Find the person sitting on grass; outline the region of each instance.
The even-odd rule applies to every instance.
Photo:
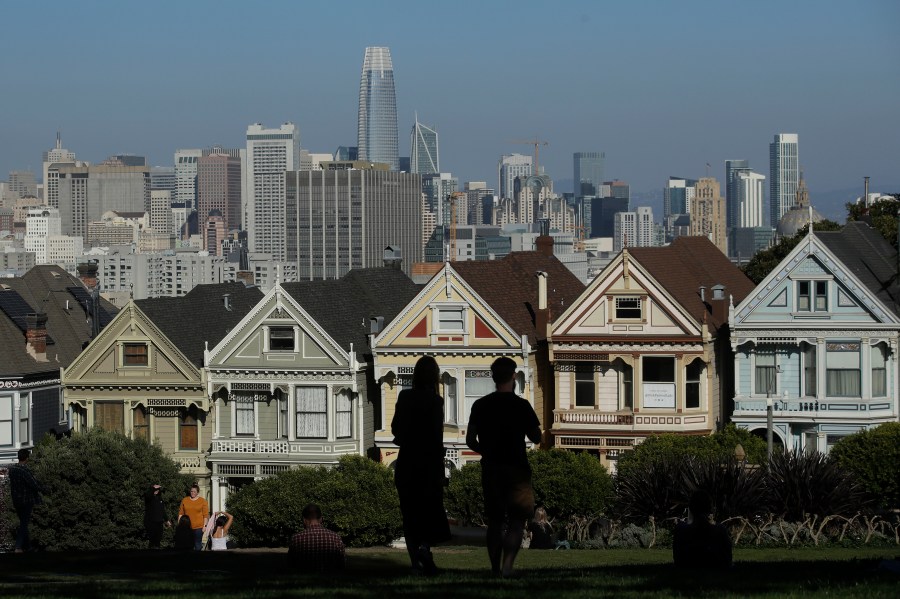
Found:
[[[712,502],[708,494],[698,490],[690,499],[689,508],[690,517],[688,522],[680,522],[675,530],[673,542],[673,557],[676,567],[686,568],[726,569],[732,567],[732,544],[726,528],[720,524],[711,523]]]
[[[324,527],[322,521],[322,512],[318,505],[312,503],[305,506],[302,512],[304,530],[293,535],[289,543],[288,560],[290,565],[302,571],[313,572],[325,572],[343,569],[345,562],[345,548],[340,536]]]

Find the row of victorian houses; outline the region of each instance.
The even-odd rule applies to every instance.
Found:
[[[158,443],[198,480],[216,510],[224,507],[229,492],[251,481],[301,464],[330,465],[346,454],[368,455],[390,465],[398,453],[389,429],[398,392],[409,385],[416,359],[430,353],[441,366],[440,394],[445,398],[444,438],[448,470],[478,458],[464,446],[471,403],[493,389],[488,366],[501,355],[518,362],[517,391],[532,403],[542,422],[543,446],[590,452],[613,469],[618,456],[654,433],[708,435],[731,421],[764,437],[770,410],[776,443],[792,449],[827,451],[842,436],[898,418],[897,352],[900,320],[897,252],[865,223],[849,223],[842,231],[810,234],[756,287],[705,238],[681,237],[668,247],[625,249],[586,287],[552,255],[552,239],[541,236],[536,252],[516,252],[499,261],[446,263],[424,284],[415,283],[393,264],[352,271],[342,279],[278,284],[268,293],[237,283],[199,286],[183,297],[132,301],[119,312],[103,301],[92,312],[83,307],[95,280],[83,284],[55,267],[39,267],[0,293],[0,307],[15,304],[3,295],[16,289],[21,303],[0,320],[4,339],[23,338],[25,350],[5,342],[2,351],[10,356],[0,377],[0,461],[10,461],[17,447],[28,446],[49,428],[81,430],[97,426]],[[43,353],[32,343],[42,329],[46,342]]]

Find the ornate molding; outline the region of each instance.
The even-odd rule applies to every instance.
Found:
[[[657,342],[655,343],[631,344],[611,344],[605,343],[583,344],[558,343],[553,345],[554,359],[590,359],[595,360],[602,359],[605,354],[607,361],[610,354],[618,353],[623,354],[643,354],[649,351],[661,349],[667,352],[694,353],[704,353],[704,344],[700,343],[693,344],[687,343],[673,343]]]

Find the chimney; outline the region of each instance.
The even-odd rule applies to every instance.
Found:
[[[549,314],[547,288],[548,273],[539,270],[536,274],[538,281],[538,305],[535,317],[535,324],[537,331],[537,335],[539,339],[546,339],[549,320]]]
[[[88,290],[91,290],[97,287],[98,282],[97,280],[98,266],[96,261],[90,261],[78,264],[77,268],[78,276]]]
[[[378,335],[383,329],[384,325],[384,317],[382,316],[370,317],[370,334]]]
[[[225,309],[230,312],[232,309],[230,298],[230,294],[223,294],[223,296],[222,296]]]
[[[553,238],[549,235],[542,234],[536,238],[536,247],[538,252],[546,256],[550,257],[554,255],[553,249],[554,245]]]
[[[715,320],[717,325],[720,326],[727,323],[728,319],[728,303],[726,299],[725,286],[718,283],[711,288],[712,297],[710,302],[712,311],[712,315]]]
[[[701,301],[701,302],[706,303],[706,286],[702,285],[699,288],[699,293]]]
[[[27,353],[40,362],[46,362],[47,330],[46,325],[48,316],[44,313],[30,313],[25,316],[26,324],[26,349]]]
[[[400,270],[402,266],[402,254],[399,247],[391,246],[387,246],[383,252],[383,259],[384,267],[393,269]]]

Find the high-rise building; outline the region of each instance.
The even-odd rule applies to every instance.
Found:
[[[150,182],[151,190],[159,190],[170,191],[173,201],[177,193],[177,187],[175,171],[174,167],[168,166],[156,166],[150,168]]]
[[[770,145],[770,225],[776,228],[782,216],[794,206],[799,180],[798,134],[788,133],[782,133],[774,135],[774,140]]]
[[[604,169],[605,153],[601,152],[577,152],[573,154],[574,170],[574,176],[573,181],[575,197],[594,196],[600,196],[599,189],[603,181]]]
[[[517,177],[526,177],[533,174],[533,159],[531,156],[516,153],[502,156],[498,164],[498,183],[499,197],[502,199],[513,199],[515,191],[514,186],[514,182]]]
[[[28,209],[26,219],[26,231],[24,239],[24,247],[26,251],[35,252],[35,264],[48,264],[48,237],[61,235],[61,224],[59,210],[46,206]]]
[[[240,158],[221,153],[202,156],[197,161],[197,211],[200,222],[206,222],[208,216],[214,210],[218,210],[227,230],[240,229],[241,223],[241,216],[240,212],[242,187],[241,180],[241,162]]]
[[[56,144],[54,148],[43,153],[42,160],[42,178],[41,180],[44,185],[45,193],[45,199],[47,199],[48,191],[48,169],[51,164],[56,163],[74,163],[76,159],[75,153],[63,148],[62,147],[60,133],[57,131]]]
[[[437,226],[449,225],[450,221],[449,197],[458,190],[458,179],[453,177],[451,173],[422,174],[422,191],[429,209],[435,216]],[[465,222],[460,223],[459,215],[457,211],[457,223],[466,224]]]
[[[11,192],[16,198],[33,197],[37,197],[37,186],[34,173],[30,171],[9,171],[9,188]]]
[[[285,172],[299,169],[299,129],[292,123],[288,122],[275,129],[267,129],[258,123],[249,126],[247,130],[247,146],[243,180],[244,192],[243,196],[245,221],[245,227],[248,233],[249,252],[270,254],[276,262],[285,262],[287,254],[285,239]]]
[[[57,170],[59,182],[59,193],[58,202],[63,234],[79,236],[87,240],[88,226],[90,222],[101,220],[102,215],[108,211],[131,212],[149,212],[151,206],[149,167],[105,166],[98,165],[89,167],[69,166],[60,166]]]
[[[171,204],[172,202],[172,192],[167,189],[151,189],[150,228],[158,235],[162,236],[168,240],[166,244],[171,248],[174,243],[175,234],[172,224],[173,220]]]
[[[399,170],[399,149],[397,115],[393,68],[389,47],[369,47],[366,48],[359,89],[358,130],[358,160],[386,163],[393,170]]]
[[[739,211],[737,200],[737,178],[740,173],[745,173],[750,171],[749,160],[726,160],[725,165],[725,180],[726,224],[729,230],[734,227],[744,226],[738,224],[739,219],[738,215]]]
[[[196,197],[197,165],[199,159],[202,155],[202,149],[180,149],[175,152],[174,156],[176,187],[174,202],[181,204],[188,208],[197,208]]]
[[[436,130],[419,122],[416,114],[415,121],[411,134],[410,172],[424,175],[440,173],[438,135]]]
[[[119,154],[117,155],[112,155],[106,159],[105,163],[109,165],[134,166],[147,166],[146,157],[132,154]]]
[[[700,178],[694,187],[695,192],[691,200],[690,209],[690,235],[695,236],[705,236],[726,255],[728,250],[724,199],[721,195],[719,182],[713,178]]]
[[[226,238],[226,221],[219,209],[212,209],[205,218],[204,227],[203,248],[208,251],[210,255],[222,255],[221,244]]]
[[[613,251],[618,252],[627,247],[647,247],[656,245],[655,226],[651,207],[639,206],[634,212],[629,211],[614,213],[614,220]]]
[[[764,192],[765,176],[747,169],[738,171],[733,184],[734,224],[729,229],[734,228],[763,227],[765,218],[764,213]]]
[[[422,229],[423,213],[421,175],[374,169],[347,169],[342,170],[298,171],[286,174],[286,196],[288,219],[288,259],[297,265],[298,280],[339,279],[351,269],[377,266],[383,264],[384,250],[389,246],[400,249],[403,269],[408,275],[414,263],[422,261],[423,253]]]

